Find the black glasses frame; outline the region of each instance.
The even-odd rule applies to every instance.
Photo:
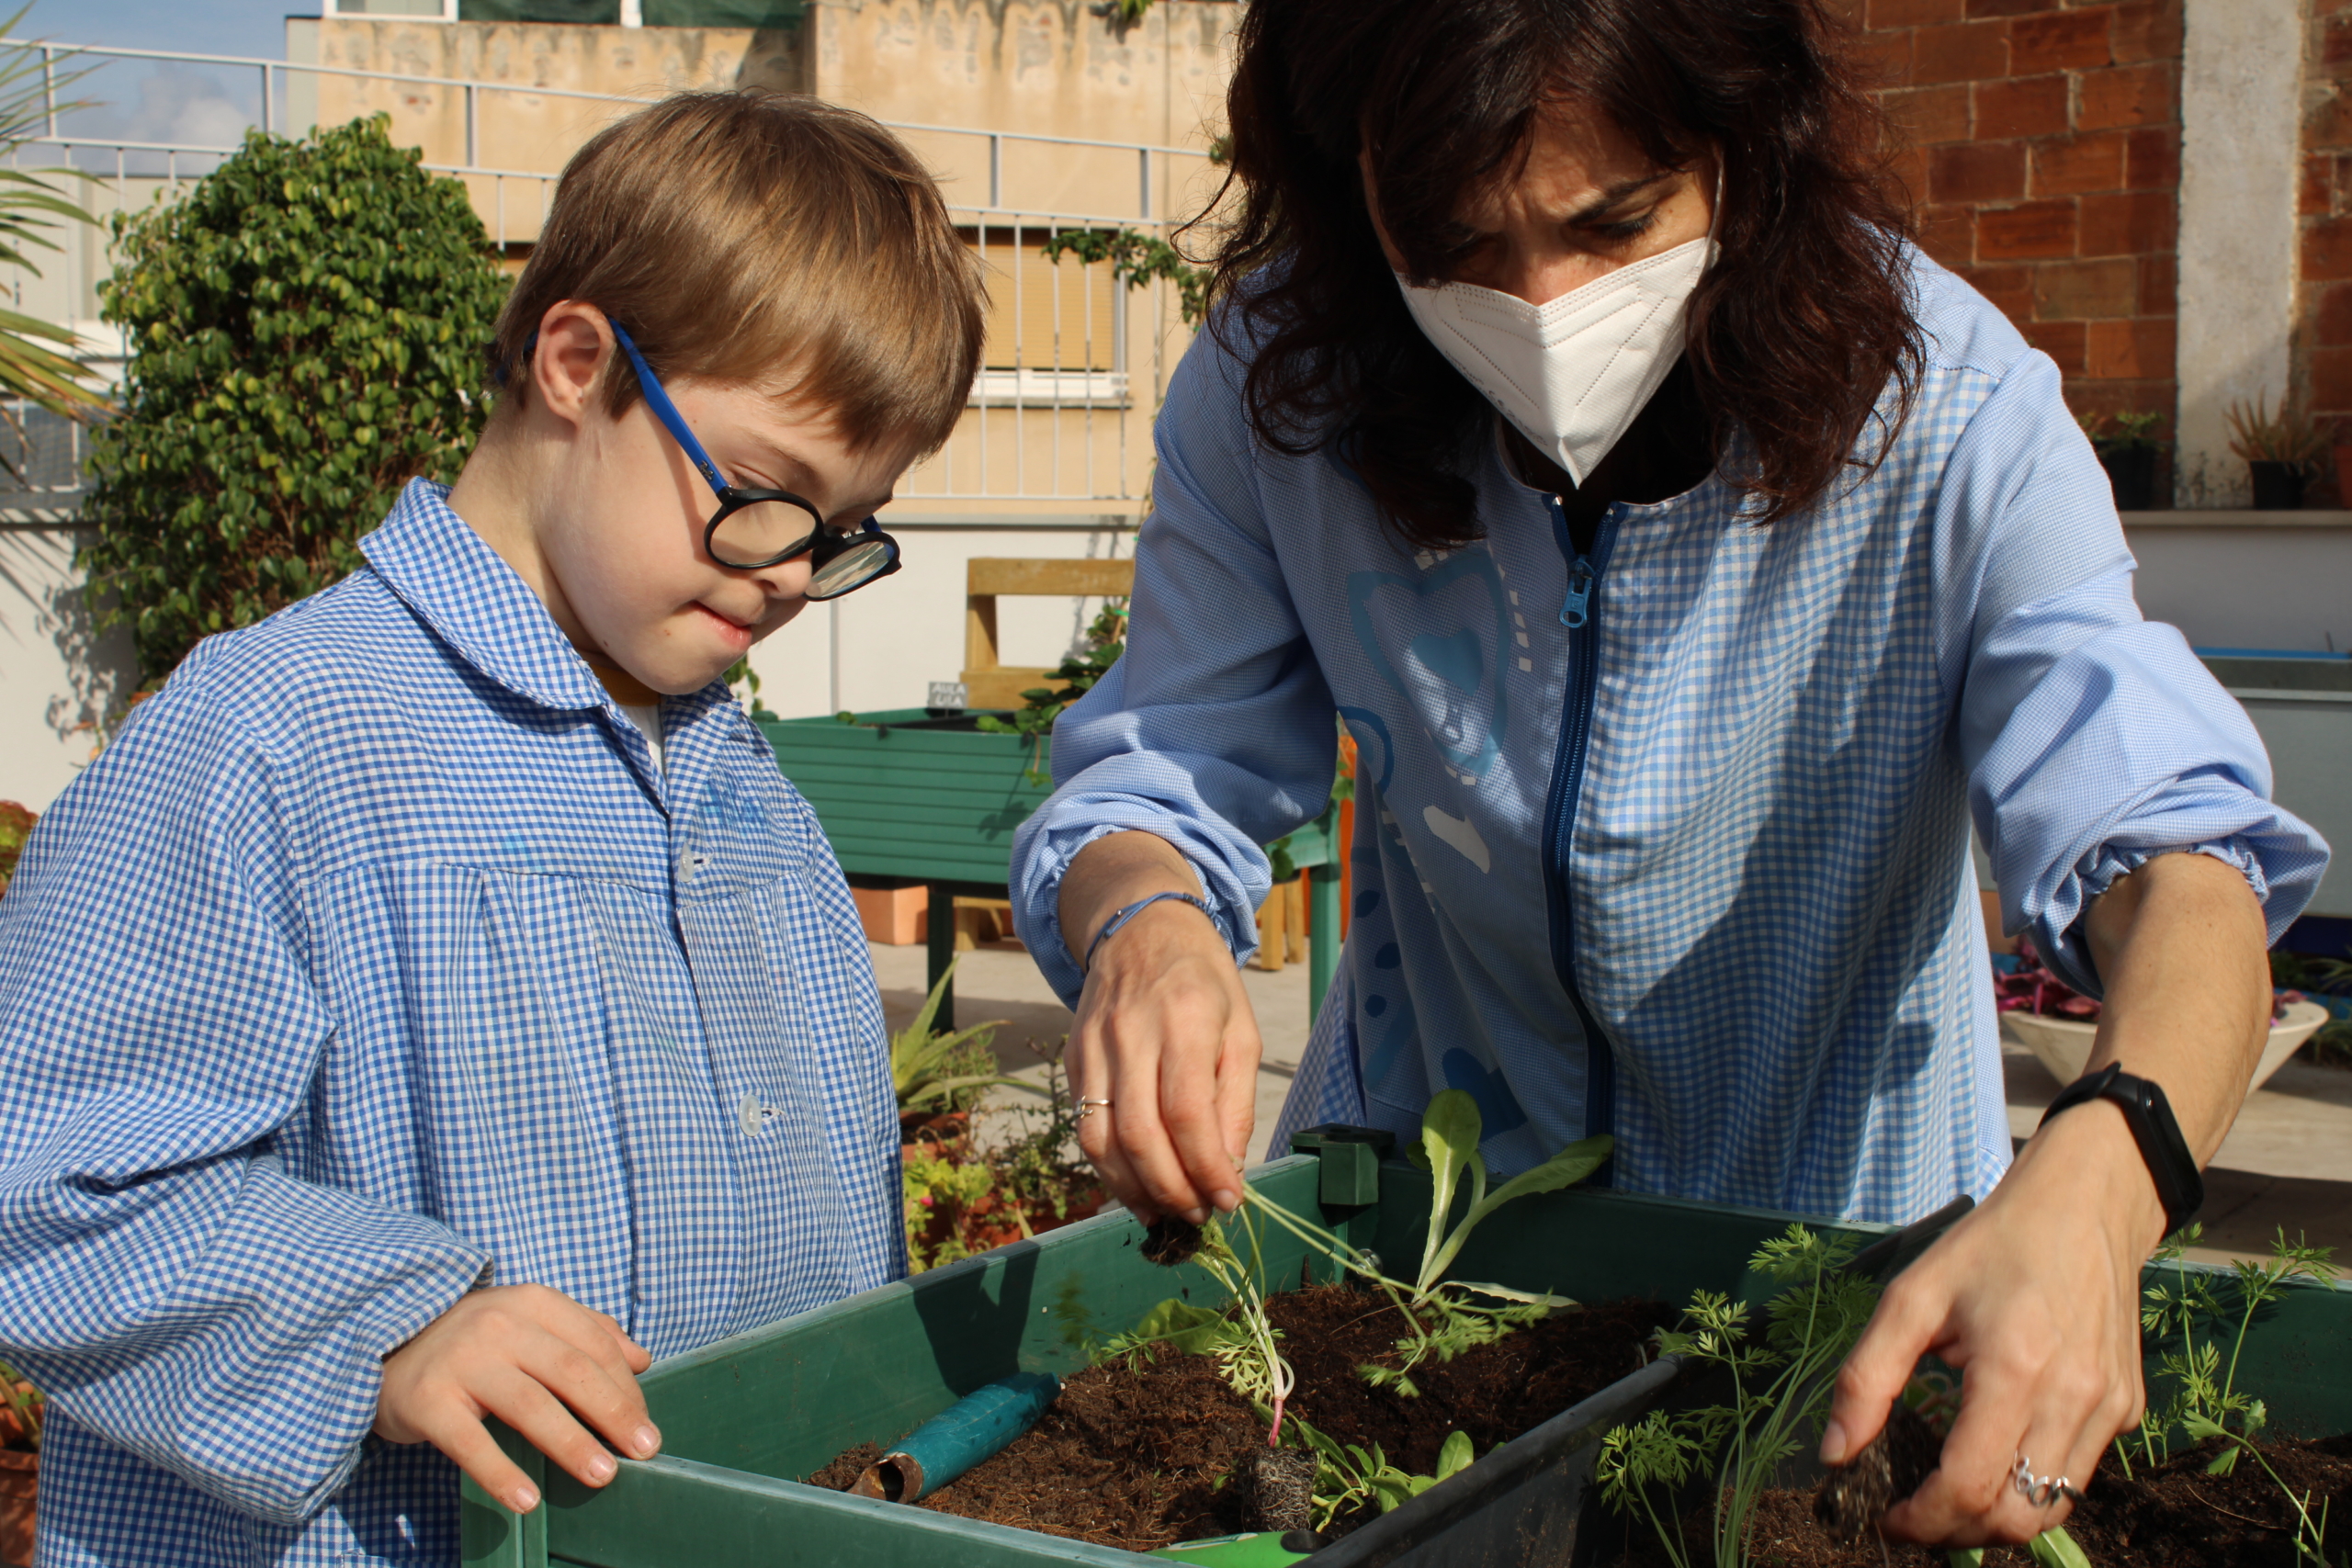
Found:
[[[706,526],[704,547],[715,561],[735,570],[761,570],[808,554],[812,575],[805,598],[819,602],[838,598],[901,570],[901,546],[869,515],[859,528],[846,533],[830,530],[814,504],[792,491],[740,487],[729,481],[707,455],[624,327],[607,318],[617,343],[631,364],[649,407],[712,489],[719,503]],[[729,516],[752,504],[783,502],[802,510],[810,518],[810,534],[784,550],[755,559],[736,559],[719,552],[717,532]],[[817,585],[827,564],[852,550],[868,548],[878,543],[887,551],[884,565],[833,592],[817,592]]]

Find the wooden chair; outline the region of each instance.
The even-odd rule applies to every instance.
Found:
[[[974,711],[1009,710],[1023,706],[1023,692],[1050,683],[1051,671],[1042,667],[1009,667],[1000,663],[997,603],[999,596],[1126,596],[1132,594],[1135,570],[1133,559],[1102,560],[977,558],[968,561],[967,668],[963,671],[967,708]]]

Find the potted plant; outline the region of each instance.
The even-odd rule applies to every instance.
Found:
[[[2163,421],[2163,413],[2153,412],[2123,412],[2109,415],[2097,414],[2078,416],[2078,423],[2090,439],[2100,464],[2108,475],[2118,512],[2147,511],[2154,506],[2156,463],[2161,443],[2149,433]]]
[[[0,1362],[0,1565],[28,1564],[32,1560],[39,1450],[44,1404],[40,1393],[4,1362]]]
[[[2283,403],[2274,419],[2266,396],[2252,403],[2233,401],[2226,412],[2231,450],[2249,466],[2256,510],[2290,510],[2300,508],[2305,487],[2325,446],[2325,438],[2313,422],[2290,401]]]
[[[2030,939],[2020,939],[2017,953],[2006,963],[1996,959],[1995,991],[2005,1026],[2037,1056],[2060,1083],[2071,1082],[2084,1072],[2097,1031],[2101,1004],[2071,989],[2046,968]],[[2260,1088],[2327,1019],[2328,1010],[2292,990],[2274,991],[2273,1022],[2249,1089]]]

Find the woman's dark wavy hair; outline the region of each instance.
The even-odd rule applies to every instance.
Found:
[[[1594,101],[1661,167],[1685,167],[1715,147],[1724,158],[1719,257],[1690,300],[1687,359],[1719,459],[1735,431],[1745,434],[1744,460],[1726,477],[1762,503],[1759,522],[1787,519],[1816,502],[1849,467],[1873,468],[1911,405],[1922,361],[1921,335],[1909,308],[1904,250],[1910,217],[1886,171],[1884,120],[1840,50],[1841,39],[1816,0],[1252,0],[1245,14],[1228,102],[1232,177],[1240,199],[1215,262],[1220,341],[1250,363],[1245,400],[1255,434],[1273,449],[1299,456],[1336,445],[1398,534],[1419,547],[1457,544],[1481,533],[1466,467],[1489,408],[1414,324],[1382,253],[1363,197],[1357,152],[1368,143],[1382,215],[1417,284],[1444,278],[1448,232],[1466,194],[1517,175],[1542,104],[1570,95]],[[1881,439],[1859,449],[1890,381],[1894,388]]]

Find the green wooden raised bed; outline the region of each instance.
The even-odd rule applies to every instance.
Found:
[[[856,1568],[936,1562],[976,1568],[1050,1563],[1143,1566],[1150,1558],[808,1487],[794,1482],[860,1441],[889,1442],[975,1388],[1019,1370],[1067,1371],[1081,1364],[1084,1344],[1127,1326],[1180,1286],[1210,1300],[1216,1288],[1195,1270],[1164,1271],[1140,1259],[1138,1226],[1115,1214],[1083,1223],[662,1362],[642,1382],[666,1451],[651,1462],[625,1461],[609,1487],[591,1493],[507,1439],[548,1495],[542,1510],[518,1519],[467,1486],[465,1562],[479,1568],[797,1565]],[[1593,1190],[1524,1198],[1498,1212],[1472,1238],[1458,1272],[1595,1301],[1636,1293],[1679,1302],[1702,1286],[1762,1299],[1764,1291],[1741,1289],[1747,1258],[1792,1217]],[[2239,1380],[2267,1400],[2276,1431],[2307,1436],[2352,1430],[2352,1291],[2296,1286],[2255,1325]],[[1399,1163],[1332,1168],[1339,1195],[1378,1199],[1366,1207],[1323,1202],[1325,1169],[1315,1156],[1291,1156],[1253,1174],[1276,1201],[1312,1213],[1386,1257],[1414,1256],[1428,1209],[1429,1178]],[[1452,1535],[1395,1562],[1446,1561],[1445,1547],[1496,1538],[1496,1509],[1530,1507],[1535,1491],[1494,1487],[1523,1438],[1411,1504],[1442,1513],[1486,1477],[1490,1499],[1441,1519]],[[1279,1230],[1267,1249],[1271,1277],[1296,1278],[1303,1252]],[[1357,1534],[1317,1555],[1338,1563]]]
[[[847,875],[927,885],[936,908],[956,895],[1002,897],[1007,886],[1011,847],[1016,829],[1052,793],[1029,776],[1050,777],[1050,740],[978,731],[967,720],[935,719],[920,708],[865,713],[852,726],[826,717],[763,722],[759,727],[776,754],[781,770],[809,801]],[[1318,1001],[1335,968],[1338,948],[1338,863],[1332,846],[1335,813],[1329,812],[1289,836],[1292,860],[1310,873],[1313,904],[1309,987]],[[952,921],[931,924],[931,983],[936,985],[953,953]],[[952,1002],[943,1008],[942,1027],[952,1027]]]

